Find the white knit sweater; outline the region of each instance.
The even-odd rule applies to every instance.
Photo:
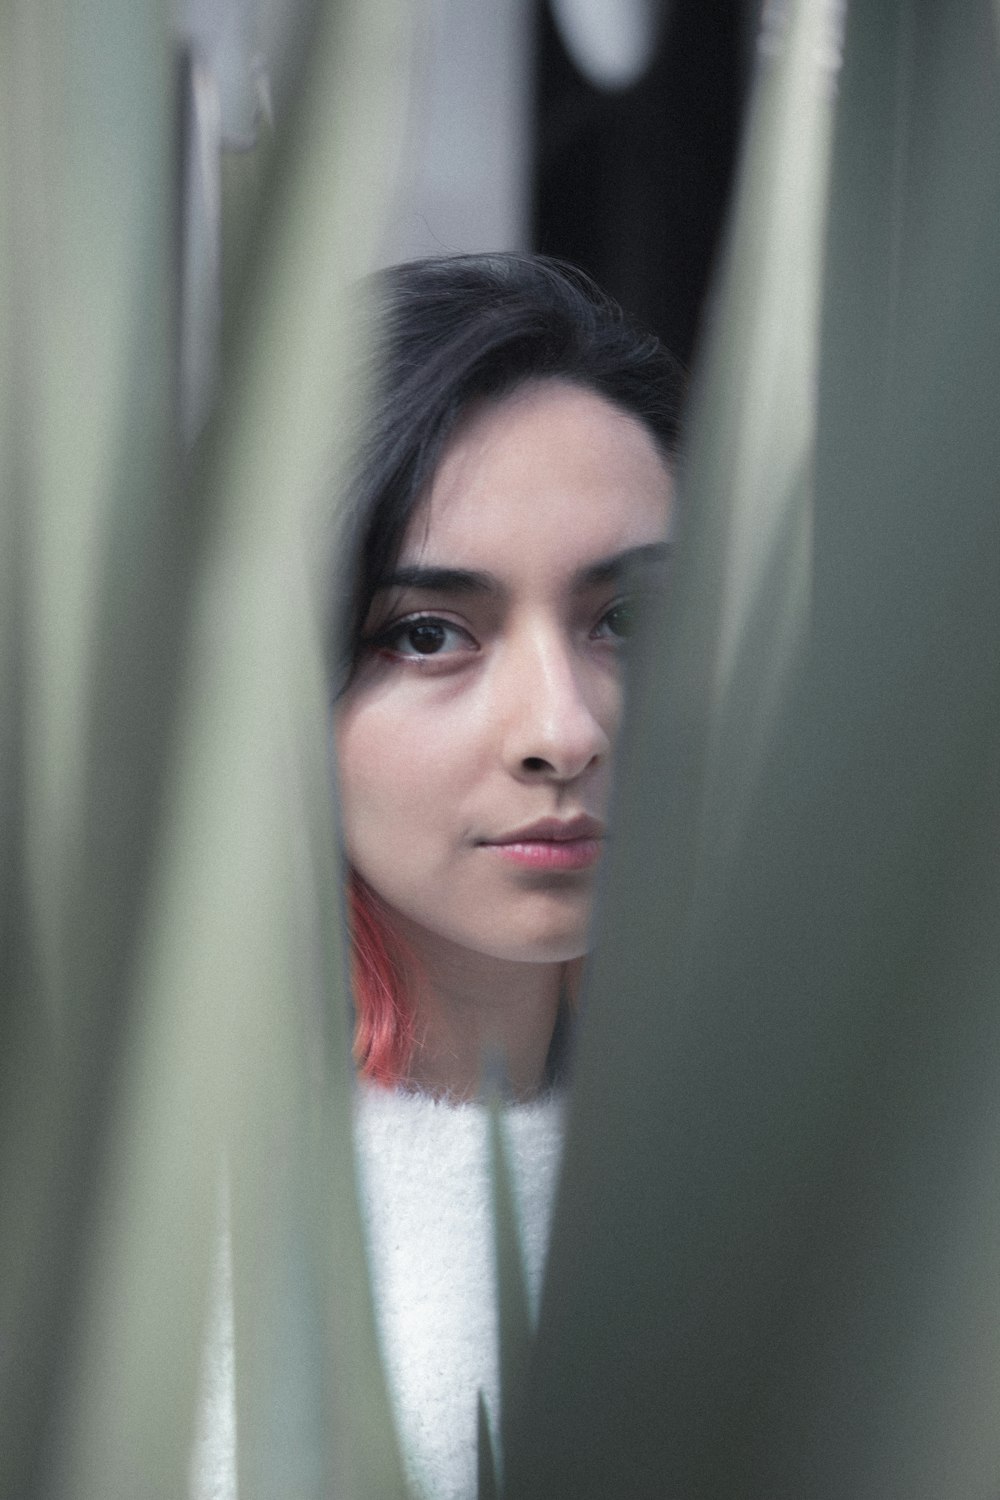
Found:
[[[370,1244],[374,1294],[389,1387],[408,1474],[416,1494],[439,1500],[468,1500],[476,1493],[476,1412],[478,1391],[482,1389],[495,1431],[499,1408],[498,1337],[487,1118],[482,1105],[444,1103],[425,1096],[364,1089],[358,1101],[357,1130],[362,1197]],[[518,1205],[528,1289],[533,1309],[537,1306],[560,1143],[561,1103],[554,1097],[504,1110],[503,1123]]]
[[[499,1409],[498,1338],[487,1115],[483,1107],[365,1086],[358,1090],[355,1121],[362,1208],[368,1236],[374,1297],[388,1385],[410,1487],[419,1500],[472,1500],[476,1493],[477,1394],[482,1390],[495,1436]],[[517,1201],[527,1284],[533,1312],[537,1308],[561,1139],[561,1099],[552,1096],[503,1110],[503,1125]],[[220,1269],[222,1310],[210,1340],[202,1420],[193,1469],[192,1500],[237,1500],[231,1315],[224,1263]]]

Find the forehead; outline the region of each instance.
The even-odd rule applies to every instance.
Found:
[[[501,400],[481,403],[469,411],[447,443],[427,494],[417,507],[405,534],[399,562],[406,564],[434,562],[500,572],[575,572],[595,558],[664,538],[669,527],[671,476],[650,433],[640,421],[596,393],[561,380],[529,382]]]

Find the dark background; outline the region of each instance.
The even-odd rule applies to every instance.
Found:
[[[643,76],[627,88],[613,92],[597,87],[582,75],[565,48],[546,0],[538,0],[536,17],[535,160],[532,188],[532,245],[535,250],[566,259],[589,272],[641,324],[654,330],[684,363],[690,365],[724,221],[746,94],[759,6],[739,0],[675,0],[664,7],[655,56]]]

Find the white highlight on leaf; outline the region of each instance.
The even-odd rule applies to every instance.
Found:
[[[826,77],[834,88],[843,60],[843,44],[846,19],[846,0],[825,0],[819,31],[814,43],[814,63],[819,77]],[[758,50],[762,58],[771,59],[779,57],[786,48],[790,11],[789,0],[765,0],[758,39]]]

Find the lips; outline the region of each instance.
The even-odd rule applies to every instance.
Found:
[[[497,846],[521,843],[547,842],[563,843],[581,839],[601,839],[604,835],[604,825],[597,819],[581,814],[569,819],[545,818],[484,842]]]
[[[579,871],[596,864],[600,857],[605,829],[600,821],[586,815],[579,815],[570,819],[545,818],[511,831],[496,838],[482,841],[483,847],[496,853],[498,857],[528,869]]]

